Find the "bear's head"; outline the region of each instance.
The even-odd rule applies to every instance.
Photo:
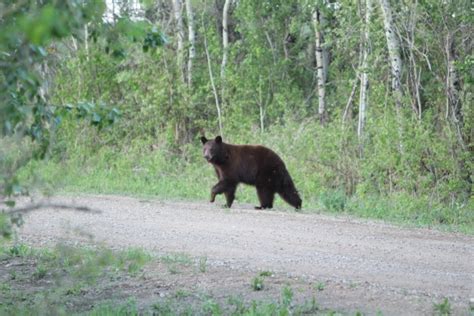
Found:
[[[208,140],[205,136],[201,136],[201,141],[203,145],[203,155],[206,160],[210,163],[219,165],[223,164],[227,161],[228,157],[228,153],[226,149],[225,145],[222,141],[222,137],[218,136],[213,140]]]

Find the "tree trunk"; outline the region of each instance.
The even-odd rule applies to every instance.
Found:
[[[207,59],[208,69],[210,79],[215,101],[215,103],[217,111],[219,128],[220,135],[223,136],[222,121],[222,117],[220,104],[216,86],[214,80],[210,56],[208,48],[206,35],[204,33],[204,46]]]
[[[456,52],[454,36],[448,31],[446,38],[447,73],[446,84],[447,97],[446,106],[446,119],[449,119],[449,115],[450,116],[456,130],[456,134],[458,135],[458,139],[461,145],[464,149],[466,148],[464,140],[462,134],[463,118],[461,109],[460,88],[460,83],[456,68],[455,69],[456,56]]]
[[[177,65],[179,73],[179,77],[180,77],[182,82],[185,83],[185,78],[183,70],[184,40],[184,32],[182,16],[182,7],[181,0],[173,0],[173,12],[174,14],[177,39]]]
[[[187,76],[187,80],[188,88],[192,89],[192,73],[193,61],[195,57],[195,37],[194,24],[193,13],[191,4],[191,0],[185,0],[188,28],[188,32],[189,50],[188,55]]]
[[[398,110],[402,107],[402,97],[403,95],[401,86],[401,82],[402,62],[400,54],[400,46],[399,39],[396,33],[395,25],[393,21],[391,8],[389,0],[379,0],[381,6],[384,23],[385,34],[386,38],[389,56],[391,65],[392,83],[392,87],[395,98],[396,106]]]
[[[326,60],[325,62],[323,57],[324,53],[324,48],[322,47],[323,41],[321,27],[321,14],[319,9],[315,9],[312,16],[314,29],[315,33],[315,54],[317,66],[317,80],[318,102],[318,113],[321,125],[325,124],[327,120],[327,114],[325,102],[325,89],[327,69],[328,65]]]
[[[362,142],[363,133],[365,125],[366,111],[368,104],[368,89],[369,85],[368,78],[368,63],[369,49],[370,47],[369,42],[370,38],[369,35],[370,25],[370,21],[372,9],[372,0],[366,0],[365,17],[364,27],[363,46],[363,53],[360,79],[361,83],[360,87],[359,104],[359,108],[358,127],[357,132],[359,143],[363,143]]]
[[[228,51],[228,14],[229,6],[231,1],[229,0],[225,0],[222,16],[222,34],[223,48],[223,52],[221,68],[221,79],[224,80],[225,76],[225,70],[227,61]]]
[[[84,41],[85,45],[86,61],[89,61],[89,34],[88,25],[86,22],[84,25]]]
[[[402,107],[403,93],[401,85],[402,62],[400,54],[400,44],[399,39],[396,33],[395,25],[392,16],[391,6],[389,0],[379,0],[383,17],[385,33],[391,66],[392,84],[392,93],[394,97],[399,140],[398,145],[400,153],[404,154],[403,141],[403,126]]]

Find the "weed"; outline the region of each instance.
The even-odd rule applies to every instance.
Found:
[[[191,293],[185,289],[180,289],[175,292],[174,297],[180,299],[178,298],[183,298],[187,297],[191,295]]]
[[[44,278],[46,275],[48,271],[45,265],[41,264],[39,264],[33,274],[33,277],[38,280]]]
[[[325,283],[323,282],[318,282],[318,283],[314,285],[314,288],[319,291],[323,291],[325,288]]]
[[[137,307],[136,303],[134,299],[129,299],[125,304],[106,303],[102,304],[96,307],[91,311],[87,313],[89,316],[125,316],[138,315],[140,314]]]
[[[263,271],[258,274],[262,277],[268,277],[272,276],[273,273],[270,271]]]
[[[337,191],[332,191],[322,192],[320,195],[320,200],[326,210],[337,212],[339,212],[344,211],[347,201],[346,202],[347,199],[345,193],[341,190],[335,190]]]
[[[289,307],[291,305],[293,298],[294,294],[292,289],[288,286],[284,286],[286,287],[283,287],[281,296],[282,298],[282,302],[283,306]]]
[[[251,284],[252,288],[254,291],[258,291],[263,290],[264,286],[263,282],[263,278],[258,277],[254,277],[256,278],[253,278]]]
[[[166,264],[178,264],[186,266],[188,266],[192,264],[192,260],[187,254],[183,253],[179,253],[175,254],[171,254],[164,256],[159,259]]]
[[[64,290],[64,294],[67,295],[77,295],[82,293],[84,286],[85,285],[81,282],[78,282],[76,283],[70,287],[65,288]]]
[[[218,316],[223,314],[222,310],[219,304],[212,299],[209,299],[203,304],[202,309],[206,314],[214,315]]]
[[[435,304],[434,305],[434,310],[437,315],[443,315],[443,316],[447,315],[451,315],[451,306],[449,302],[448,298],[444,298],[444,299],[441,303]]]
[[[175,315],[174,309],[170,301],[165,301],[167,302],[158,302],[152,305],[153,315],[161,315],[166,316],[170,315]]]
[[[17,272],[15,271],[11,271],[10,274],[10,280],[16,280],[18,276],[17,277]]]
[[[205,273],[207,269],[207,257],[200,257],[199,260],[199,270],[201,273]]]
[[[228,298],[227,303],[229,305],[234,306],[234,311],[233,309],[232,315],[241,315],[245,313],[247,309],[244,303],[242,298],[232,296]]]
[[[302,304],[303,305],[297,306],[296,305],[295,310],[293,314],[298,315],[309,315],[316,314],[320,309],[319,305],[317,303],[315,298],[314,297],[309,301],[307,301]]]
[[[11,291],[11,286],[9,284],[5,283],[0,283],[0,293],[8,292]]]
[[[32,252],[31,248],[23,244],[17,244],[8,249],[8,254],[13,257],[24,257],[28,256]]]

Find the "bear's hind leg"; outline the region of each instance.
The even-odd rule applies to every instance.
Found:
[[[301,209],[302,203],[302,201],[298,193],[294,187],[290,187],[278,192],[281,197],[289,204],[296,208],[297,210]]]
[[[257,192],[259,199],[260,203],[260,207],[255,207],[255,209],[270,209],[273,207],[273,203],[275,194],[275,192],[268,188],[262,187],[257,187]]]

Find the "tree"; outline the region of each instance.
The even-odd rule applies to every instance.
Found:
[[[192,88],[192,80],[193,74],[192,76],[193,61],[195,57],[195,35],[194,24],[193,11],[191,3],[191,0],[185,0],[186,10],[187,15],[188,33],[189,49],[188,54],[187,77],[187,83],[189,88]]]
[[[326,96],[326,80],[328,64],[327,58],[323,57],[327,54],[323,45],[323,41],[322,24],[323,19],[321,11],[318,6],[313,12],[312,16],[312,20],[314,29],[315,39],[315,52],[317,72],[317,82],[318,104],[318,113],[321,126],[324,125],[327,121]]]
[[[223,51],[221,69],[221,80],[224,81],[225,75],[225,70],[227,62],[228,56],[229,37],[228,32],[228,13],[231,0],[225,0],[225,1],[222,14],[222,43]]]
[[[385,34],[391,68],[392,83],[391,85],[395,103],[395,107],[398,124],[398,134],[399,140],[398,145],[400,153],[404,154],[403,139],[403,126],[402,128],[403,120],[402,113],[403,93],[401,81],[402,69],[402,61],[400,53],[400,44],[395,25],[393,20],[390,0],[379,0],[383,17]]]
[[[369,85],[368,76],[368,59],[370,47],[369,42],[370,23],[372,8],[372,0],[365,0],[365,11],[363,43],[362,46],[363,47],[360,80],[359,110],[357,134],[359,139],[359,143],[362,143],[362,140],[365,123],[367,104],[368,106],[368,89]]]
[[[182,15],[182,5],[181,0],[173,0],[172,5],[173,3],[173,11],[175,22],[177,42],[177,65],[179,73],[179,77],[184,84],[186,81],[184,73],[183,63],[184,57],[184,31]]]

